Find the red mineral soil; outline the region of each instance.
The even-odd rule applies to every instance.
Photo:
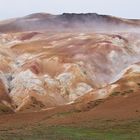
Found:
[[[38,13],[20,18],[12,19],[0,22],[0,115],[0,122],[1,126],[6,125],[35,123],[40,122],[44,122],[49,125],[58,124],[66,124],[86,122],[96,119],[119,119],[117,120],[138,118],[140,114],[139,106],[140,74],[140,20],[130,20],[105,15],[91,14],[69,14],[65,13],[61,15],[54,15],[42,13]]]

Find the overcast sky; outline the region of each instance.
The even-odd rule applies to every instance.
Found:
[[[102,14],[107,14],[121,17],[130,18],[139,18],[140,20],[140,0],[0,0],[0,20],[14,17],[18,17],[30,14],[32,13],[45,12],[54,14],[58,14],[66,12],[73,13],[71,12],[81,13],[92,12]]]

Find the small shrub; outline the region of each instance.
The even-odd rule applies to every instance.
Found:
[[[137,84],[140,88],[140,83],[138,83]]]
[[[117,91],[113,92],[112,91],[111,96],[116,96],[120,95],[121,92]]]
[[[134,92],[134,90],[130,89],[131,90],[124,91],[120,94],[124,96],[125,95],[126,95],[130,94]]]

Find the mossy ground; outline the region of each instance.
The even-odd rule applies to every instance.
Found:
[[[35,126],[25,126],[19,127],[13,126],[15,127],[10,126],[10,127],[4,130],[4,129],[0,131],[0,140],[140,140],[140,121],[136,120],[118,122],[118,121],[109,120],[105,120],[103,121],[95,121],[87,123],[84,123],[80,125],[71,125],[51,126],[49,127],[44,124],[38,124]]]

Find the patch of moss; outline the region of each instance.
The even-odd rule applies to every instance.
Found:
[[[128,89],[130,90],[122,91],[123,92],[118,91],[112,92],[110,96],[117,96],[122,95],[123,96],[133,93],[135,91],[132,89]]]
[[[140,89],[140,83],[137,83],[137,84],[139,87]]]
[[[60,126],[56,126],[46,127],[46,126],[42,124],[37,126],[33,128],[23,128],[23,130],[17,131],[9,131],[7,130],[2,132],[1,130],[0,133],[0,140],[45,140],[139,140],[140,138],[140,123],[139,121],[123,122],[122,123],[116,122],[110,120],[108,121],[104,121],[98,122],[94,121],[93,124],[94,124],[93,127],[77,126],[70,126],[66,125]],[[97,128],[94,128],[95,125],[99,124],[95,127]],[[92,122],[89,123],[92,124]],[[99,126],[101,125],[102,127]]]
[[[13,112],[11,108],[1,103],[0,106],[0,113],[12,113]]]
[[[131,89],[129,90],[124,91],[120,94],[124,96],[130,94],[134,92],[135,91]]]
[[[117,91],[113,92],[112,92],[110,96],[117,96],[121,94],[121,92]]]

